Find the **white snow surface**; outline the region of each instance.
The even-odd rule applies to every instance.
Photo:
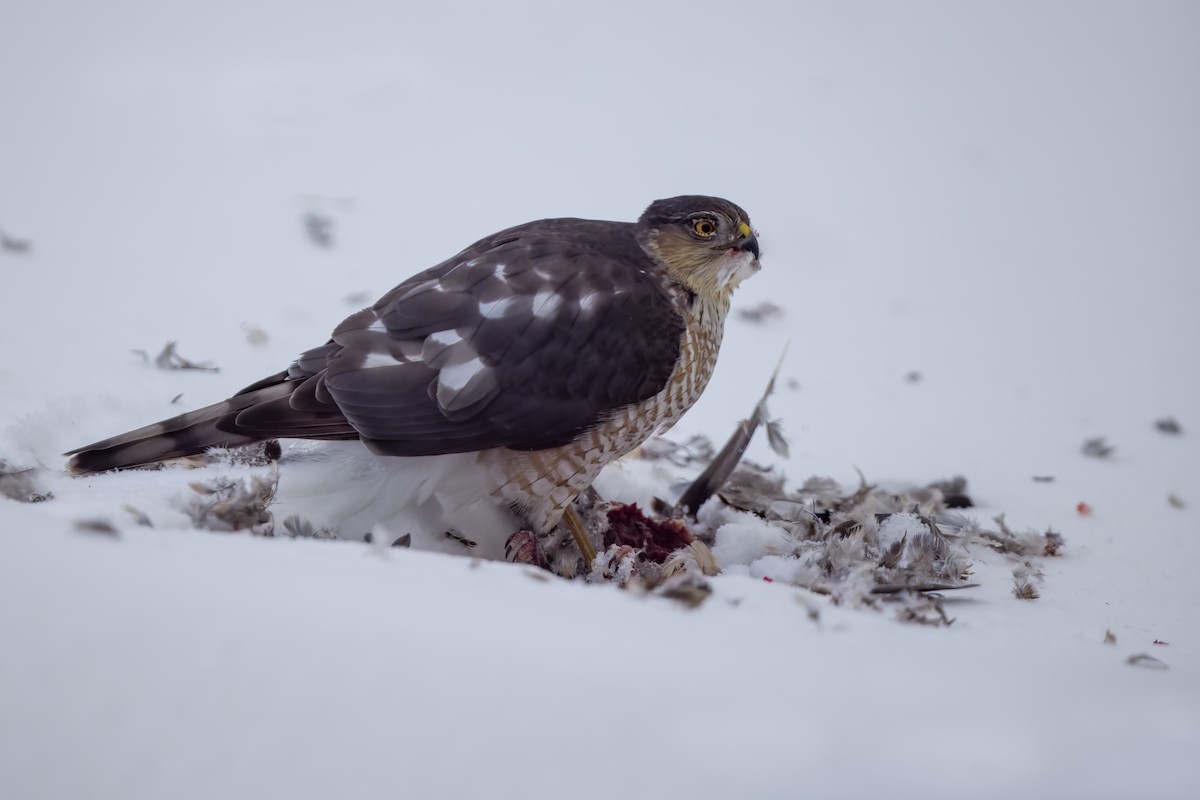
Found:
[[[542,3],[538,2],[6,3],[0,33],[0,231],[30,249],[0,248],[0,459],[40,472],[41,504],[0,499],[0,797],[1113,797],[1196,797],[1200,792],[1200,400],[1200,6],[1192,3]],[[464,555],[195,530],[177,500],[218,468],[65,477],[61,451],[221,399],[323,341],[342,317],[490,231],[549,215],[633,220],[652,199],[686,193],[724,195],[748,209],[761,235],[764,269],[739,289],[717,370],[705,395],[670,435],[725,438],[752,407],[786,341],[791,345],[771,407],[793,437],[788,460],[755,441],[748,456],[778,465],[795,484],[812,474],[914,485],[966,474],[978,519],[1063,534],[1064,554],[1044,561],[1040,600],[1016,600],[1005,557],[975,551],[978,586],[947,598],[951,627],[907,625],[887,611],[845,607],[786,584],[796,564],[771,553],[773,532],[746,516],[718,537],[713,596],[697,607]],[[646,503],[682,476],[660,461],[612,467],[601,481],[606,496]],[[129,351],[157,352],[167,340],[221,372],[160,371]],[[331,221],[332,247],[309,241],[302,218],[316,214]],[[1105,460],[1083,456],[1082,441],[1103,435],[1116,450]],[[756,324],[735,315],[768,300],[784,312]],[[77,521],[107,519],[118,535],[79,531]],[[1166,415],[1181,422],[1181,436],[1155,430]],[[1127,664],[1146,652],[1167,669]]]

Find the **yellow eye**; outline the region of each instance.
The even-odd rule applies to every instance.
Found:
[[[717,231],[717,226],[715,221],[705,218],[694,221],[693,226],[694,231],[699,235],[706,238],[713,236]]]

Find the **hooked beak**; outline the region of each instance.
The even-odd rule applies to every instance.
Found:
[[[752,231],[735,243],[734,248],[740,251],[747,251],[753,254],[756,261],[760,258],[760,248],[756,237]]]

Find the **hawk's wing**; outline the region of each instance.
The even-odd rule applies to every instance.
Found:
[[[257,437],[343,438],[351,428],[378,453],[407,456],[469,451],[502,446],[518,449],[539,449],[564,444],[617,409],[651,397],[664,387],[678,359],[684,322],[663,287],[660,270],[635,243],[632,224],[574,220],[542,220],[496,234],[398,286],[371,307],[351,316],[336,329],[331,341],[302,355],[290,370],[251,386],[243,395],[286,384],[291,391],[238,410],[217,423],[222,430]]]

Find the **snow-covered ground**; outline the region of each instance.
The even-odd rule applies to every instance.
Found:
[[[0,18],[0,460],[33,472],[45,503],[0,502],[0,797],[331,796],[1194,797],[1200,790],[1200,516],[1200,6],[1188,3],[445,3],[122,3],[6,3]],[[564,581],[526,567],[429,552],[194,530],[177,502],[206,471],[171,470],[67,479],[59,452],[209,402],[277,370],[391,285],[493,230],[546,215],[633,219],[651,199],[685,193],[724,195],[748,209],[762,235],[764,270],[737,293],[738,310],[773,301],[784,313],[760,323],[733,317],[710,389],[670,436],[724,438],[752,406],[786,341],[791,345],[771,407],[793,438],[786,461],[756,441],[749,455],[801,481],[811,475],[912,485],[965,474],[981,521],[1062,533],[1063,555],[1044,561],[1040,600],[1015,599],[1007,557],[975,547],[977,587],[946,596],[951,627],[903,624],[890,609],[850,608],[733,564],[698,608],[601,584]],[[636,464],[604,477],[607,494],[664,492],[673,475]],[[166,341],[221,372],[160,371],[129,351],[158,352]],[[331,225],[332,246],[320,248],[305,230],[306,217]],[[1105,459],[1081,454],[1083,441],[1102,436],[1116,449]],[[79,520],[107,520],[117,535],[80,530]],[[1163,417],[1179,420],[1181,435],[1155,429]]]

